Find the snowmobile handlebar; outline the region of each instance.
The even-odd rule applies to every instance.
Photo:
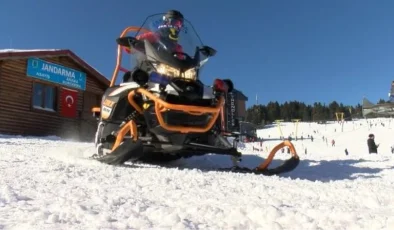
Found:
[[[114,70],[110,84],[110,87],[114,86],[116,82],[119,71],[121,67],[122,59],[122,45],[118,44],[120,43],[118,41],[117,49],[117,53],[116,66]],[[151,31],[141,27],[132,26],[125,28],[118,39],[119,40],[123,38],[130,32],[139,32],[137,31],[145,32],[149,32]]]
[[[116,40],[117,44],[117,53],[116,66],[114,70],[110,84],[110,87],[114,86],[117,80],[119,70],[126,71],[126,69],[121,67],[122,59],[122,50],[126,48],[127,52],[133,53],[134,49],[139,46],[143,47],[146,46],[142,43],[142,40],[137,39],[139,37],[127,36],[129,32],[135,32],[136,34],[145,33],[151,33],[152,31],[143,27],[130,26],[124,29],[120,35]],[[168,61],[176,63],[174,66],[170,64],[169,65],[175,67],[173,68],[188,69],[193,68],[197,65],[202,63],[200,53],[205,57],[206,61],[208,57],[216,56],[217,51],[213,48],[202,44],[197,45],[192,47],[196,48],[195,53],[193,58],[191,53],[177,51],[174,53],[181,57],[185,57],[180,63],[178,59],[170,60]]]

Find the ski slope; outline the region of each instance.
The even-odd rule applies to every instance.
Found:
[[[48,230],[73,229],[242,229],[394,229],[394,156],[389,149],[394,143],[394,123],[387,119],[370,119],[344,123],[343,133],[338,123],[324,125],[300,123],[298,127],[298,136],[304,135],[304,140],[293,141],[301,158],[300,166],[291,173],[270,177],[266,176],[213,171],[213,167],[230,167],[229,157],[212,155],[178,161],[166,167],[144,165],[117,167],[108,166],[84,158],[93,151],[92,144],[66,141],[53,137],[43,138],[7,136],[0,136],[0,229]],[[262,146],[258,143],[248,143],[241,147],[245,155],[242,164],[251,167],[256,166],[267,154],[265,147],[272,148],[278,141],[265,141]],[[376,142],[380,143],[379,154],[368,155],[366,141],[369,133],[374,133]],[[259,136],[265,138],[279,138],[279,130],[276,126],[257,131]],[[284,137],[295,132],[295,124],[283,123],[282,130]],[[289,155],[279,152],[277,157],[282,160]],[[314,137],[313,142],[306,138],[308,134]],[[265,151],[253,151],[253,147],[260,148]],[[330,146],[333,138],[337,146]],[[323,141],[322,136],[328,137],[328,142]],[[345,148],[350,155],[345,155]]]

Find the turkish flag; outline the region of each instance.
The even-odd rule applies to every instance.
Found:
[[[65,88],[61,88],[60,99],[61,97],[61,114],[63,117],[76,118],[77,116],[77,107],[78,91]]]

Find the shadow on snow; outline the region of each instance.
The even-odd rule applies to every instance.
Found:
[[[378,173],[388,168],[376,168],[356,166],[359,163],[373,162],[364,159],[356,160],[352,159],[344,160],[323,160],[319,161],[304,159],[301,160],[297,168],[291,172],[280,174],[279,177],[295,179],[301,179],[313,181],[327,182],[331,181],[348,180],[353,180],[359,178],[379,178]],[[223,168],[230,168],[232,165],[230,157],[221,155],[205,155],[203,156],[198,156],[179,160],[168,163],[162,164],[160,166],[168,168],[176,168],[181,170],[186,169],[197,169],[204,172],[213,171],[222,171]],[[256,167],[266,159],[255,155],[244,154],[240,166],[252,169]],[[283,163],[283,160],[274,159],[269,168],[276,167]],[[149,167],[148,165],[136,166],[139,167]],[[136,167],[131,165],[124,165],[127,167]]]

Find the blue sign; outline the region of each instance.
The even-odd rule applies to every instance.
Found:
[[[27,66],[27,75],[31,77],[55,83],[74,88],[82,90],[86,90],[86,73],[81,72],[73,69],[56,64],[52,63],[36,58],[29,58]]]

